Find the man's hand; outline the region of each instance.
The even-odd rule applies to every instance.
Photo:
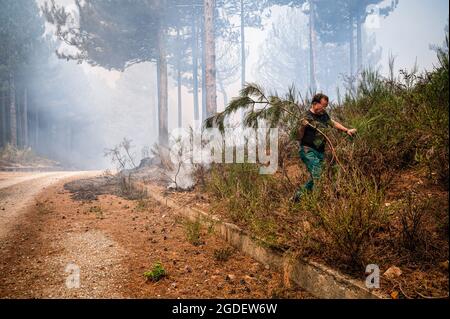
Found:
[[[357,130],[355,129],[348,129],[346,133],[350,136],[354,136],[357,132]]]

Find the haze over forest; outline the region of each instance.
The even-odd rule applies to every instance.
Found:
[[[43,0],[1,0],[0,27],[0,59],[2,103],[2,146],[12,142],[21,147],[30,147],[38,154],[58,161],[70,168],[108,168],[110,164],[103,151],[120,143],[124,137],[132,139],[137,158],[146,157],[151,147],[174,128],[199,124],[208,114],[223,110],[232,97],[237,96],[244,82],[256,82],[268,89],[283,93],[293,84],[301,92],[319,91],[328,94],[334,101],[353,89],[352,84],[363,69],[370,68],[389,76],[389,57],[395,57],[394,72],[404,69],[411,70],[416,64],[420,70],[432,68],[436,61],[436,54],[432,47],[441,45],[448,25],[448,2],[443,0],[356,1],[348,0],[287,1],[281,0],[153,1],[58,0],[54,2]],[[208,34],[205,4],[215,2],[212,33]],[[208,59],[215,52],[215,78],[208,81]],[[12,102],[16,107],[16,137],[11,131],[12,116],[7,116]],[[12,78],[15,92],[14,102],[10,97]],[[164,42],[163,54],[157,44]],[[167,66],[167,91],[164,85]]]

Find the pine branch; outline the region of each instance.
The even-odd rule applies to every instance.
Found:
[[[227,117],[239,110],[248,110],[244,120],[244,125],[253,128],[257,128],[259,120],[265,120],[274,126],[278,126],[290,118],[294,118],[299,123],[306,121],[307,125],[314,129],[325,138],[330,147],[334,159],[343,171],[346,172],[338,157],[334,146],[330,139],[326,134],[316,127],[310,124],[306,119],[299,116],[301,109],[300,105],[296,101],[295,86],[290,87],[284,99],[276,95],[267,96],[262,87],[254,83],[248,83],[240,92],[240,96],[232,99],[232,100],[223,112],[218,113],[205,121],[205,127],[218,127],[221,132],[224,133],[225,127],[225,121]],[[256,109],[256,105],[262,105],[262,108]],[[292,108],[297,111],[299,112],[294,112]]]

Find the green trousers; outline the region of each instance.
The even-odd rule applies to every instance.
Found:
[[[324,153],[308,147],[304,147],[302,144],[299,154],[301,159],[305,164],[310,175],[310,178],[305,185],[298,190],[297,195],[300,196],[305,191],[312,191],[314,186],[314,182],[320,178],[322,171],[324,159]]]

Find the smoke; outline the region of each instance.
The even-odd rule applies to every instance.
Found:
[[[80,65],[73,61],[59,60],[53,52],[57,50],[72,50],[66,45],[48,37],[54,34],[54,27],[45,22],[46,30],[43,36],[49,48],[43,53],[47,58],[37,57],[34,61],[33,74],[29,74],[29,112],[30,130],[33,137],[30,144],[38,154],[57,160],[67,167],[86,169],[103,169],[111,166],[110,161],[104,157],[104,150],[116,146],[126,137],[132,140],[137,151],[147,148],[157,142],[158,126],[156,70],[154,61],[132,65],[123,72],[111,71],[84,63]],[[302,93],[307,86],[307,61],[305,25],[307,19],[300,11],[274,6],[272,17],[263,19],[266,30],[247,28],[247,81],[251,83],[255,79],[266,84],[268,88],[284,90],[294,82]],[[240,44],[227,41],[219,37],[217,41],[218,94],[219,110],[233,97],[237,95],[240,88]],[[347,71],[348,53],[345,47],[339,49],[323,46],[318,57],[322,70],[319,79],[322,88],[332,95],[335,89],[335,82],[340,83],[339,75]],[[194,105],[192,82],[191,52],[189,48],[182,57],[182,87],[181,91],[182,125],[186,128],[193,123]],[[178,40],[167,43],[167,51],[172,53],[169,59],[169,129],[178,126],[178,100],[174,54],[180,44]],[[169,178],[183,188],[188,188],[194,183],[193,172],[197,167],[186,164],[173,163],[175,168],[167,172]],[[376,50],[375,36],[371,33],[364,34],[365,57],[367,61],[378,62],[381,53]],[[65,5],[67,10],[75,13],[72,25],[78,25],[76,7],[73,0],[56,0],[58,4]],[[180,30],[181,43],[190,43],[190,28]],[[199,90],[198,95],[201,113],[202,104],[201,84],[201,70],[199,66]],[[383,26],[385,33],[394,28]],[[396,21],[386,19],[388,26]],[[436,29],[435,33],[441,36],[441,30]],[[410,18],[404,10],[401,15]],[[41,6],[45,0],[37,0]],[[38,125],[32,125],[38,119]],[[282,47],[287,42],[290,46]],[[377,39],[383,37],[377,34]]]

